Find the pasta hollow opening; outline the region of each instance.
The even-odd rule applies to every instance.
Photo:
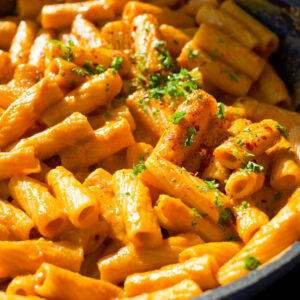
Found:
[[[89,206],[87,207],[82,210],[78,216],[78,222],[83,223],[93,215],[95,214],[95,207],[93,206]]]
[[[247,180],[238,180],[238,181],[232,184],[231,189],[231,193],[234,194],[241,193],[244,189],[245,191],[246,185],[247,187],[248,182]]]
[[[59,230],[64,224],[64,219],[62,218],[58,218],[56,219],[55,219],[48,223],[45,229],[48,232],[55,232],[59,231]]]

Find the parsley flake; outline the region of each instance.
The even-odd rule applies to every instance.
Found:
[[[289,133],[288,129],[284,127],[279,125],[280,124],[276,124],[274,127],[280,132],[280,134],[285,136],[288,137],[290,133]]]
[[[147,169],[145,165],[146,164],[140,163],[136,165],[134,163],[133,166],[133,171],[130,175],[131,179],[132,178],[136,177],[139,173],[141,173],[145,170]]]
[[[198,50],[197,49],[191,50],[193,49],[189,49],[188,56],[188,57],[190,60],[194,60],[198,55]]]
[[[261,264],[261,262],[255,257],[251,256],[247,256],[245,262],[245,266],[243,267],[247,270],[252,271],[259,267]]]
[[[194,136],[198,134],[198,133],[194,127],[189,127],[187,130],[188,137],[186,139],[183,144],[183,146],[192,146],[192,145],[194,142]]]
[[[220,119],[224,119],[224,118],[226,114],[225,109],[225,105],[221,102],[219,102],[218,105],[218,109],[215,115],[216,117]]]
[[[177,124],[186,116],[186,112],[180,111],[175,113],[171,116],[171,123],[176,124]]]

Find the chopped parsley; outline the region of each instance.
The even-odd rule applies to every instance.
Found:
[[[153,117],[154,116],[157,115],[160,111],[161,110],[157,109],[156,110],[152,112]]]
[[[246,202],[248,201],[244,201],[240,204],[242,205],[237,206],[235,209],[236,212],[244,210],[250,207],[250,203]]]
[[[216,59],[214,54],[210,54],[210,60],[213,61]]]
[[[233,153],[232,151],[233,155],[233,156],[237,157],[239,153],[240,152],[236,149],[233,149]]]
[[[159,51],[158,59],[163,65],[166,69],[170,69],[175,67],[173,60],[168,50],[166,50],[166,43],[165,41],[157,40],[153,43],[153,48],[157,49],[158,53]]]
[[[104,72],[105,70],[103,66],[101,65],[97,65],[93,66],[93,62],[91,61],[86,61],[82,67],[85,69],[85,74],[89,75],[96,76]]]
[[[194,60],[198,55],[198,50],[197,49],[191,50],[193,49],[189,49],[188,56],[188,57],[190,60]]]
[[[247,152],[244,153],[245,157],[254,157],[255,155],[251,153]]]
[[[188,137],[186,139],[183,144],[183,146],[192,146],[192,145],[194,142],[194,136],[198,134],[197,130],[193,127],[189,127],[187,130]]]
[[[175,113],[171,116],[171,123],[176,124],[177,124],[186,116],[186,112],[180,111]]]
[[[242,130],[242,132],[251,132],[251,128],[244,128],[246,129]]]
[[[117,72],[118,71],[122,69],[123,68],[123,64],[124,58],[122,57],[116,56],[113,60],[110,66],[112,68]]]
[[[225,106],[222,102],[218,102],[218,109],[215,115],[216,117],[220,119],[224,119],[224,118],[226,114],[225,110]]]
[[[264,167],[251,161],[250,161],[246,164],[248,165],[245,165],[244,169],[240,169],[243,171],[247,171],[249,175],[250,174],[253,172],[257,174],[262,172],[264,171]]]
[[[219,209],[221,209],[225,206],[224,205],[220,200],[218,196],[216,196],[213,202],[215,206],[216,205]]]
[[[201,218],[202,216],[197,210],[196,208],[192,208],[192,211],[195,217],[197,217]]]
[[[124,192],[120,191],[116,193],[116,196],[121,195],[130,196],[130,193],[128,192]]]
[[[245,262],[245,266],[243,267],[247,270],[252,271],[259,267],[261,264],[261,262],[255,257],[251,256],[247,256]]]
[[[202,189],[202,190],[207,192],[209,190],[213,189],[217,189],[219,187],[219,183],[216,183],[215,180],[204,180],[204,181],[206,185],[205,187],[196,186],[201,189]]]
[[[238,79],[235,77],[238,76],[241,74],[238,72],[234,72],[235,75],[233,75],[231,71],[227,69],[223,69],[225,70],[222,70],[222,72],[228,74],[229,78],[234,82],[238,82]]]
[[[191,224],[193,228],[197,223],[195,220],[194,220],[193,219]]]
[[[233,215],[233,214],[230,208],[228,207],[227,206],[224,210],[220,211],[219,212],[219,220],[218,222],[220,226],[224,227],[224,222],[226,221],[230,221],[232,219]]]
[[[274,127],[280,132],[280,134],[285,136],[288,137],[290,133],[289,133],[288,129],[284,127],[279,125],[280,124],[276,124]]]
[[[278,193],[274,195],[274,200],[279,200],[281,198],[281,194]]]
[[[140,98],[137,100],[138,104],[138,105],[142,106],[143,111],[147,111],[147,106],[149,103],[149,98]]]
[[[131,179],[132,178],[136,177],[139,173],[143,173],[142,172],[147,169],[146,168],[145,164],[141,163],[137,164],[138,165],[133,164],[133,171],[130,175]]]

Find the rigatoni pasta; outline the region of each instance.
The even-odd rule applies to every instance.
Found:
[[[148,300],[159,299],[186,300],[238,279],[265,264],[270,263],[300,238],[300,114],[279,107],[292,109],[296,106],[287,88],[267,59],[278,47],[278,37],[231,0],[162,0],[140,1],[118,0],[32,0],[18,0],[14,16],[5,16],[0,22],[0,299],[43,299],[48,300],[105,299]]]

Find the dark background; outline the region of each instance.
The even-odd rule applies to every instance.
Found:
[[[300,300],[300,291],[299,293],[300,285],[300,264],[297,265],[287,274],[267,288],[253,297],[248,300],[252,300],[288,300]]]

